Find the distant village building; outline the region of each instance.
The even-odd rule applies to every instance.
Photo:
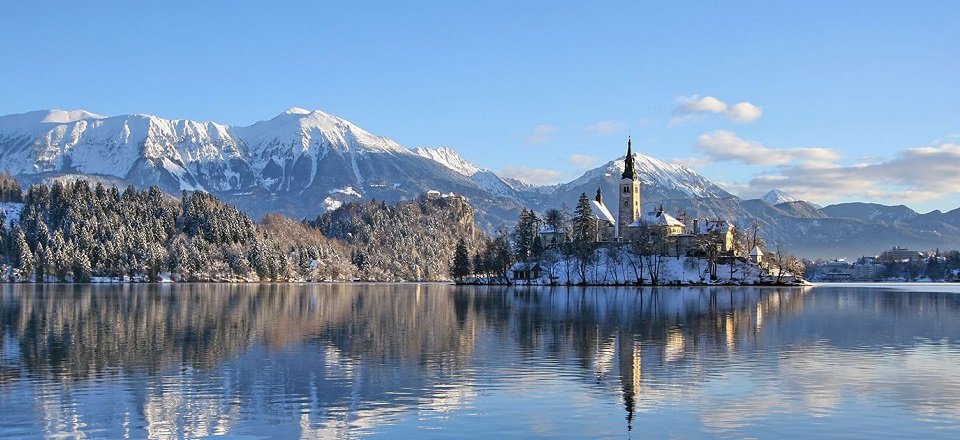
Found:
[[[864,256],[851,263],[842,259],[819,262],[807,269],[811,279],[819,281],[841,282],[844,281],[873,281],[883,279],[886,275],[887,268],[880,258],[876,257]]]
[[[903,247],[894,247],[890,250],[885,251],[880,255],[880,259],[884,261],[903,261],[910,262],[921,259],[923,258],[923,254],[917,251],[912,251]]]
[[[563,230],[558,230],[548,225],[543,225],[538,232],[542,244],[547,247],[561,244],[566,239],[566,234]]]
[[[886,266],[878,261],[877,257],[871,257],[863,256],[853,265],[853,279],[858,280],[866,281],[878,279],[884,276],[886,272]]]
[[[834,282],[849,281],[854,278],[854,272],[853,265],[842,259],[839,259],[831,261],[825,262],[817,266],[818,279]]]

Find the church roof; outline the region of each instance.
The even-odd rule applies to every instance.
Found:
[[[765,254],[760,250],[759,246],[755,246],[753,250],[751,251],[750,256],[762,256]]]
[[[591,200],[590,204],[593,215],[600,220],[605,220],[613,225],[617,224],[614,218],[610,212],[604,204],[595,200]]]
[[[622,179],[629,179],[636,180],[636,175],[634,163],[634,158],[632,152],[632,142],[628,136],[628,145],[627,152],[625,158],[625,168],[622,174]]]
[[[684,223],[681,222],[667,213],[660,210],[649,212],[644,215],[637,221],[629,225],[629,227],[635,227],[655,225],[662,226],[676,226],[685,227]]]

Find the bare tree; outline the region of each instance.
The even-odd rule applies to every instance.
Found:
[[[775,268],[777,272],[774,283],[779,284],[782,282],[784,275],[789,274],[794,276],[799,279],[804,272],[805,266],[801,259],[786,253],[781,243],[777,243],[776,250],[773,254],[772,258],[768,260],[771,267]]]

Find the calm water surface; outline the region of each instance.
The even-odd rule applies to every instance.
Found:
[[[837,286],[806,288],[488,288],[406,284],[402,285],[210,285],[0,286],[0,438],[20,437],[157,438],[221,435],[246,438],[547,437],[570,438],[771,438],[794,437],[867,438],[960,438],[960,286]]]

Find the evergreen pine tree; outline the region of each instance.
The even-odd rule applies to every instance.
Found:
[[[23,281],[29,281],[33,274],[34,264],[34,256],[27,242],[26,237],[23,231],[19,226],[15,226],[13,234],[14,236],[14,254],[16,258],[15,265]]]
[[[596,230],[596,225],[589,198],[583,192],[579,198],[577,206],[574,211],[573,228],[574,235],[573,237],[574,241],[580,243],[591,242],[595,240]]]
[[[86,283],[91,281],[92,277],[92,272],[90,260],[84,253],[78,253],[73,260],[72,269],[73,277],[73,281],[77,283]]]
[[[455,249],[454,257],[450,272],[454,279],[460,281],[471,273],[471,267],[470,258],[465,241],[461,238],[458,242]]]

